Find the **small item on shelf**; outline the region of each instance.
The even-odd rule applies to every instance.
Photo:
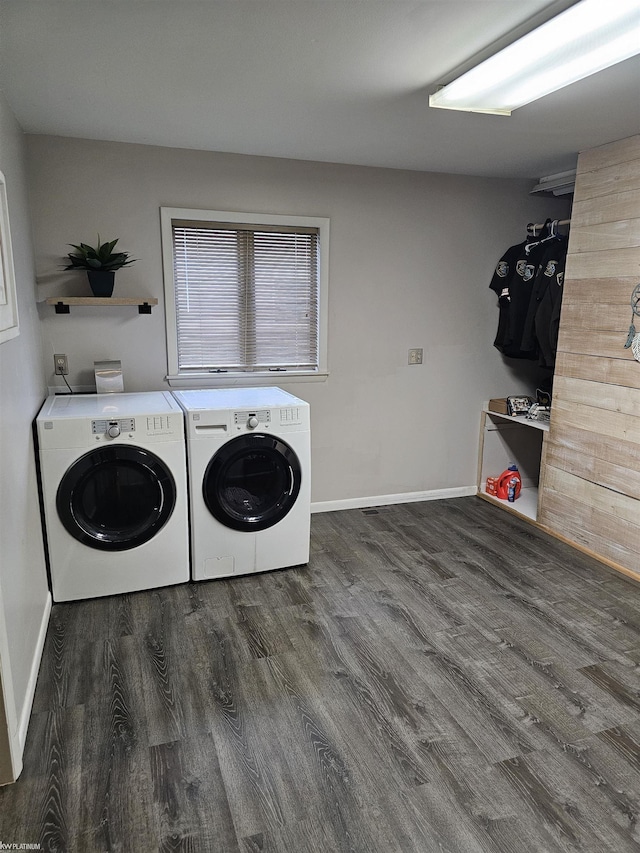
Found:
[[[488,407],[489,411],[499,414],[508,414],[507,398],[494,398],[489,400]]]
[[[527,396],[509,396],[507,398],[508,414],[513,416],[526,415],[530,408],[533,404],[534,400]]]
[[[486,482],[486,493],[494,496],[497,496],[498,477],[487,477]]]
[[[552,377],[549,377],[542,380],[536,390],[536,401],[539,405],[549,407],[551,406],[552,394]]]
[[[114,287],[115,271],[133,263],[137,259],[131,259],[129,253],[113,251],[118,239],[102,243],[98,234],[98,241],[96,247],[92,247],[84,243],[77,244],[70,244],[77,252],[67,254],[67,259],[71,262],[63,269],[68,270],[86,270],[91,291],[95,297],[111,297]]]
[[[517,465],[513,464],[499,476],[496,491],[496,496],[500,499],[505,500],[514,501],[519,497],[522,485],[521,478]],[[513,498],[509,497],[511,488],[513,491]]]
[[[527,420],[528,419],[534,420],[545,423],[550,423],[550,407],[541,405],[535,402],[530,408],[526,415]]]

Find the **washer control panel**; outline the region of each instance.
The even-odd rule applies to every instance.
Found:
[[[119,419],[110,420],[106,419],[92,420],[92,435],[105,435],[114,438],[125,432],[129,433],[135,431],[135,419],[131,418]]]
[[[234,412],[234,423],[237,430],[244,429],[254,430],[259,427],[266,428],[270,427],[271,418],[271,414],[270,410],[262,410],[260,411],[246,411]]]

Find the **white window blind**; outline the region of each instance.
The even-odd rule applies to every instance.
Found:
[[[181,373],[211,371],[317,370],[319,341],[319,228],[291,227],[172,219],[172,229],[178,368]]]

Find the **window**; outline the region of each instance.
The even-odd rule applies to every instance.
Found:
[[[214,211],[181,210],[161,208],[169,372],[169,379],[198,378],[212,374],[267,374],[273,379],[272,372],[311,374],[326,372],[326,305],[328,245],[328,220],[294,216],[254,215]]]

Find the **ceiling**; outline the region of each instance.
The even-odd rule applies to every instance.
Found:
[[[428,108],[428,95],[470,64],[472,56],[484,58],[498,39],[502,45],[576,1],[567,0],[280,0],[0,0],[0,85],[25,132],[321,161],[500,177],[537,177],[574,168],[577,152],[640,132],[640,57],[635,57],[514,112],[511,117],[467,114]]]

